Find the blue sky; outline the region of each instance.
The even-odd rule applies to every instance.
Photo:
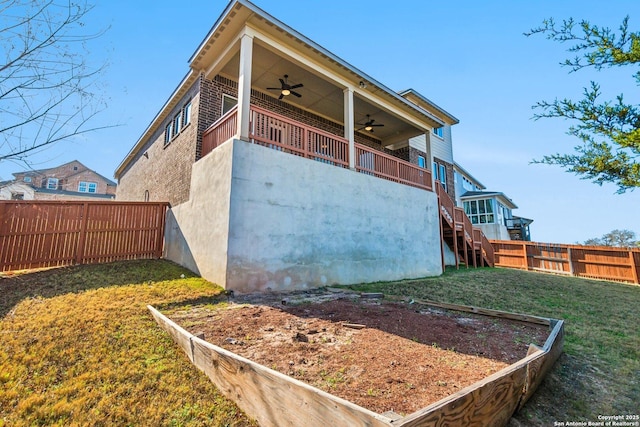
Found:
[[[558,20],[571,17],[617,28],[623,17],[630,14],[631,29],[640,30],[640,4],[637,0],[619,1],[466,1],[448,2],[421,0],[386,2],[371,0],[254,0],[256,5],[393,90],[415,89],[461,120],[453,129],[454,158],[489,189],[506,193],[519,207],[514,213],[534,220],[531,229],[534,241],[572,243],[601,235],[615,228],[632,229],[640,236],[640,190],[617,196],[614,185],[598,186],[554,167],[530,164],[531,160],[547,154],[570,151],[579,142],[565,133],[570,123],[557,119],[532,120],[532,105],[539,101],[567,97],[577,99],[590,80],[596,80],[610,99],[623,91],[628,102],[640,103],[630,68],[572,73],[557,64],[568,56],[564,46],[538,36],[528,38],[521,34],[551,16]],[[49,167],[76,159],[109,178],[188,70],[187,61],[225,7],[227,0],[150,1],[97,0],[87,25],[110,29],[103,37],[90,43],[94,62],[109,61],[109,66],[100,82],[108,95],[108,108],[99,118],[99,123],[121,125],[62,143],[32,159],[36,168]],[[8,179],[23,166],[0,162],[0,179]]]

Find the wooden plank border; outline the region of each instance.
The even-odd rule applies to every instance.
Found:
[[[373,412],[273,370],[207,342],[191,334],[167,318],[149,305],[148,308],[160,326],[172,336],[189,357],[193,364],[205,373],[222,393],[233,401],[251,417],[255,418],[261,426],[290,426],[294,427],[338,425],[384,427],[392,426],[391,419]]]
[[[157,323],[168,332],[197,368],[206,373],[219,390],[263,426],[313,426],[323,427],[330,425],[377,426],[394,426],[413,427],[431,425],[482,425],[505,426],[514,413],[521,409],[533,394],[562,352],[564,341],[564,322],[560,320],[460,305],[417,300],[417,304],[550,326],[551,332],[542,349],[532,344],[526,357],[494,374],[403,418],[394,419],[373,412],[209,343],[183,329],[151,306],[147,306]]]

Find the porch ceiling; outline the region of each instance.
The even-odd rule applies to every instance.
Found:
[[[315,70],[304,67],[264,46],[256,41],[253,46],[252,79],[251,84],[253,89],[270,95],[276,98],[281,94],[276,90],[266,90],[267,87],[280,87],[279,79],[286,74],[290,85],[302,83],[304,87],[294,90],[302,95],[300,99],[292,95],[286,96],[283,101],[343,125],[344,103],[343,88],[332,82]],[[384,127],[376,127],[373,133],[361,131],[380,140],[383,144],[388,145],[422,134],[423,130],[418,129],[395,115],[383,109],[360,97],[356,93],[354,97],[354,113],[356,130],[362,127],[367,120],[367,114],[378,124],[384,124]],[[239,65],[239,52],[235,52],[228,62],[221,68],[220,74],[237,82]]]

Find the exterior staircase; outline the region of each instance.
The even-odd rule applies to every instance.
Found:
[[[481,229],[474,227],[462,208],[455,206],[455,203],[444,189],[440,182],[436,181],[435,189],[439,202],[441,235],[443,244],[446,244],[452,250],[455,255],[457,269],[462,263],[467,267],[494,267],[494,254],[493,247],[489,241],[483,233]]]

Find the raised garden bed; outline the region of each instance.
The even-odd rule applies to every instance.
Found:
[[[168,330],[195,364],[206,373],[219,388],[262,425],[324,425],[333,421],[353,425],[427,425],[432,422],[465,422],[475,420],[482,424],[501,425],[529,398],[562,349],[563,323],[549,319],[464,307],[420,302],[406,303],[385,301],[337,292],[244,297],[231,303],[191,307],[187,310],[172,310],[170,314],[175,323],[151,308],[159,323]],[[191,334],[204,334],[204,341]]]

